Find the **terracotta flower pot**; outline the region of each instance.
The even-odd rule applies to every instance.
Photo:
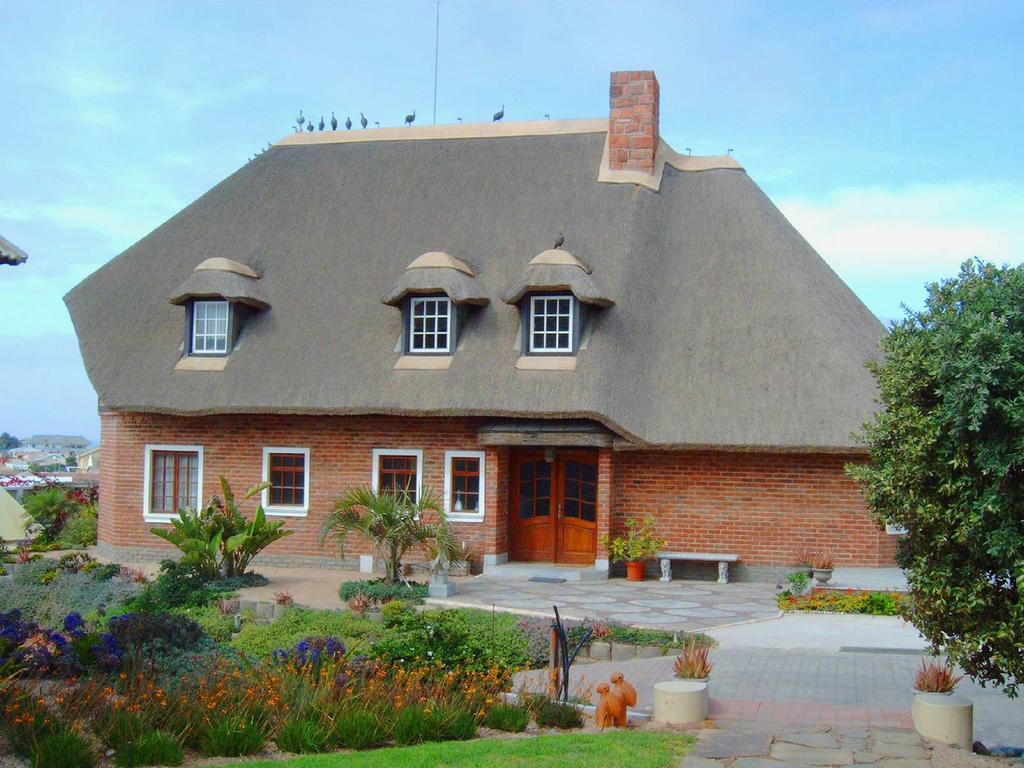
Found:
[[[627,574],[627,579],[631,581],[643,581],[645,578],[645,563],[641,561],[636,562],[626,562]]]

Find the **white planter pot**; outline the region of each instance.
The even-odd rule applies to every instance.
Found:
[[[692,680],[677,679],[656,683],[654,687],[654,722],[669,724],[686,724],[703,722],[707,718],[709,701],[708,686],[707,680]]]
[[[944,744],[953,745],[970,751],[973,743],[973,705],[967,698],[953,694],[917,692],[912,703],[912,716],[916,731],[924,738],[931,739]]]

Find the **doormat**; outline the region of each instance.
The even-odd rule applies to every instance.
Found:
[[[564,583],[566,579],[557,577],[536,576],[531,578],[527,581],[533,582],[546,583]]]

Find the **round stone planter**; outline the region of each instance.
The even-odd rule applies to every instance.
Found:
[[[709,701],[708,684],[707,680],[692,680],[676,679],[657,683],[654,687],[654,722],[669,724],[686,724],[702,722],[707,718]]]
[[[973,703],[964,697],[947,693],[917,692],[912,703],[912,716],[916,731],[924,738],[931,739],[944,744],[957,746],[970,751],[973,743]]]
[[[832,569],[824,569],[814,568],[813,573],[814,579],[820,584],[825,585],[831,578],[833,573]]]

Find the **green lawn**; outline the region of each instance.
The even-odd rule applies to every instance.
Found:
[[[487,768],[499,765],[508,768],[523,766],[534,768],[668,768],[677,764],[693,742],[692,736],[668,731],[609,731],[599,734],[571,734],[509,739],[482,739],[466,742],[431,743],[413,747],[389,748],[356,753],[340,753],[299,757],[293,759],[244,763],[245,768]]]

